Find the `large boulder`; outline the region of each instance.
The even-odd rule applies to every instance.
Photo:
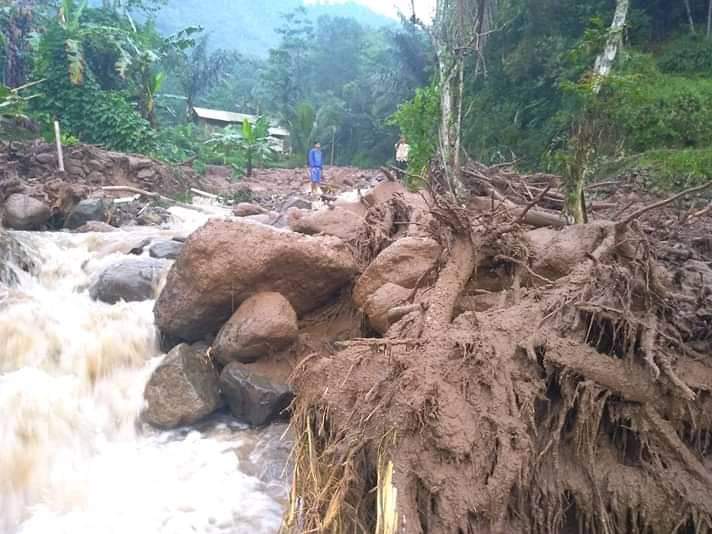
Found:
[[[128,302],[142,301],[155,298],[162,273],[166,265],[163,261],[147,258],[128,258],[111,265],[102,271],[90,288],[90,295],[93,299],[112,304],[122,300]]]
[[[168,429],[191,424],[209,415],[222,406],[218,374],[206,352],[182,343],[173,349],[156,369],[150,378],[145,389],[144,396],[147,405],[142,414],[143,420],[159,428]]]
[[[49,221],[51,214],[49,207],[45,203],[26,195],[16,193],[9,196],[4,205],[4,211],[3,222],[6,227],[17,230],[39,230]]]
[[[164,334],[178,340],[197,341],[206,335],[216,333],[243,301],[258,292],[276,292],[281,294],[291,303],[298,315],[322,306],[355,276],[357,268],[352,254],[342,242],[335,238],[305,237],[264,226],[238,221],[212,220],[191,235],[186,242],[183,250],[168,275],[166,284],[157,301],[154,311],[157,325]]]
[[[315,212],[309,212],[298,210],[290,210],[288,214],[288,224],[290,229],[296,232],[309,235],[322,234],[335,236],[345,240],[355,239],[358,235],[361,228],[364,222],[364,218],[353,211],[342,207],[333,207],[331,208],[325,208]]]
[[[255,427],[263,426],[284,415],[293,398],[293,393],[287,385],[272,383],[266,378],[248,370],[241,363],[233,362],[224,369],[220,376],[220,387],[232,414],[238,419]]]
[[[83,200],[74,207],[67,217],[64,224],[65,228],[72,230],[81,227],[91,221],[96,221],[105,222],[108,218],[109,204],[102,198],[94,198]]]
[[[437,262],[441,253],[441,247],[436,241],[430,238],[414,237],[405,237],[392,244],[380,253],[376,258],[366,269],[355,285],[353,294],[354,302],[362,309],[370,296],[387,283],[392,283],[408,289],[413,289],[418,282]]]
[[[183,243],[173,240],[166,240],[162,241],[159,241],[152,244],[149,249],[149,253],[152,258],[163,259],[176,259],[180,254],[183,247]]]
[[[291,305],[281,294],[271,292],[257,294],[244,301],[235,313],[219,332],[212,349],[213,356],[223,364],[239,361],[245,363],[253,362],[264,356],[285,350],[297,340],[298,332],[297,315]]]

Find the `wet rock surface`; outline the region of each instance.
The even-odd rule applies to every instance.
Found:
[[[74,207],[67,217],[64,224],[65,228],[72,230],[80,227],[91,221],[106,222],[108,218],[109,202],[101,198],[94,198],[81,201]]]
[[[265,377],[249,371],[241,364],[236,362],[227,366],[220,375],[220,387],[232,414],[239,420],[247,423],[255,427],[263,426],[285,415],[285,411],[293,399],[293,394],[289,387],[283,384],[277,384],[273,383]]]
[[[149,253],[152,258],[161,259],[176,259],[180,254],[183,247],[183,243],[173,240],[162,240],[164,241],[159,241],[152,244],[149,249]]]
[[[236,360],[245,363],[253,362],[260,358],[286,349],[296,341],[298,334],[297,315],[288,301],[279,293],[257,293],[243,302],[235,313],[220,331],[214,343],[212,353],[218,361],[226,365]]]
[[[51,215],[49,207],[44,203],[27,195],[16,193],[9,196],[4,204],[4,212],[2,220],[4,225],[9,228],[17,230],[41,230],[48,222]]]
[[[220,394],[218,374],[206,352],[182,343],[168,353],[162,362],[153,373],[145,389],[144,396],[147,405],[142,414],[143,420],[156,427],[166,429],[192,424],[211,414],[222,405]]]
[[[166,266],[165,262],[159,260],[147,258],[128,258],[111,265],[101,272],[89,291],[92,298],[109,304],[121,301],[131,302],[147,300],[155,298],[161,275]]]

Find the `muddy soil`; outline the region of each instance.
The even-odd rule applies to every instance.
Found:
[[[444,252],[435,268],[418,282],[405,305],[401,303],[387,315],[393,321],[381,337],[362,322],[358,336],[318,349],[299,363],[292,376],[297,393],[292,424],[297,436],[292,506],[285,520],[285,532],[470,533],[712,533],[712,257],[708,243],[712,221],[708,198],[696,196],[642,213],[641,208],[661,199],[635,194],[634,184],[596,193],[599,209],[590,210],[590,223],[556,229],[527,226],[525,215],[500,201],[465,210],[437,195],[429,195],[428,206],[410,205],[410,232],[425,233],[440,243]],[[367,217],[371,225],[357,245],[367,266],[389,242],[407,233],[403,233],[403,197],[389,202],[390,209],[372,208]]]

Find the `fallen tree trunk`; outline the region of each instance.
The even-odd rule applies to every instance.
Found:
[[[567,221],[558,215],[534,209],[530,209],[525,214],[521,222],[528,225],[536,227],[551,227],[558,228],[568,225]],[[505,199],[493,203],[492,199],[485,197],[473,197],[469,202],[470,207],[474,208],[480,211],[490,211],[495,207],[502,206],[510,210],[513,217],[517,219],[523,214],[526,208],[517,205]]]
[[[210,211],[195,205],[182,203],[154,192],[146,191],[138,188],[127,186],[104,186],[101,190],[108,192],[128,192],[137,194],[142,196],[178,206],[182,208],[205,213],[211,213]]]

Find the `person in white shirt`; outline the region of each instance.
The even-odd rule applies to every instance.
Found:
[[[408,166],[408,161],[410,149],[410,145],[408,145],[405,136],[401,136],[398,142],[395,146],[396,156],[396,165],[398,169],[405,172]]]

